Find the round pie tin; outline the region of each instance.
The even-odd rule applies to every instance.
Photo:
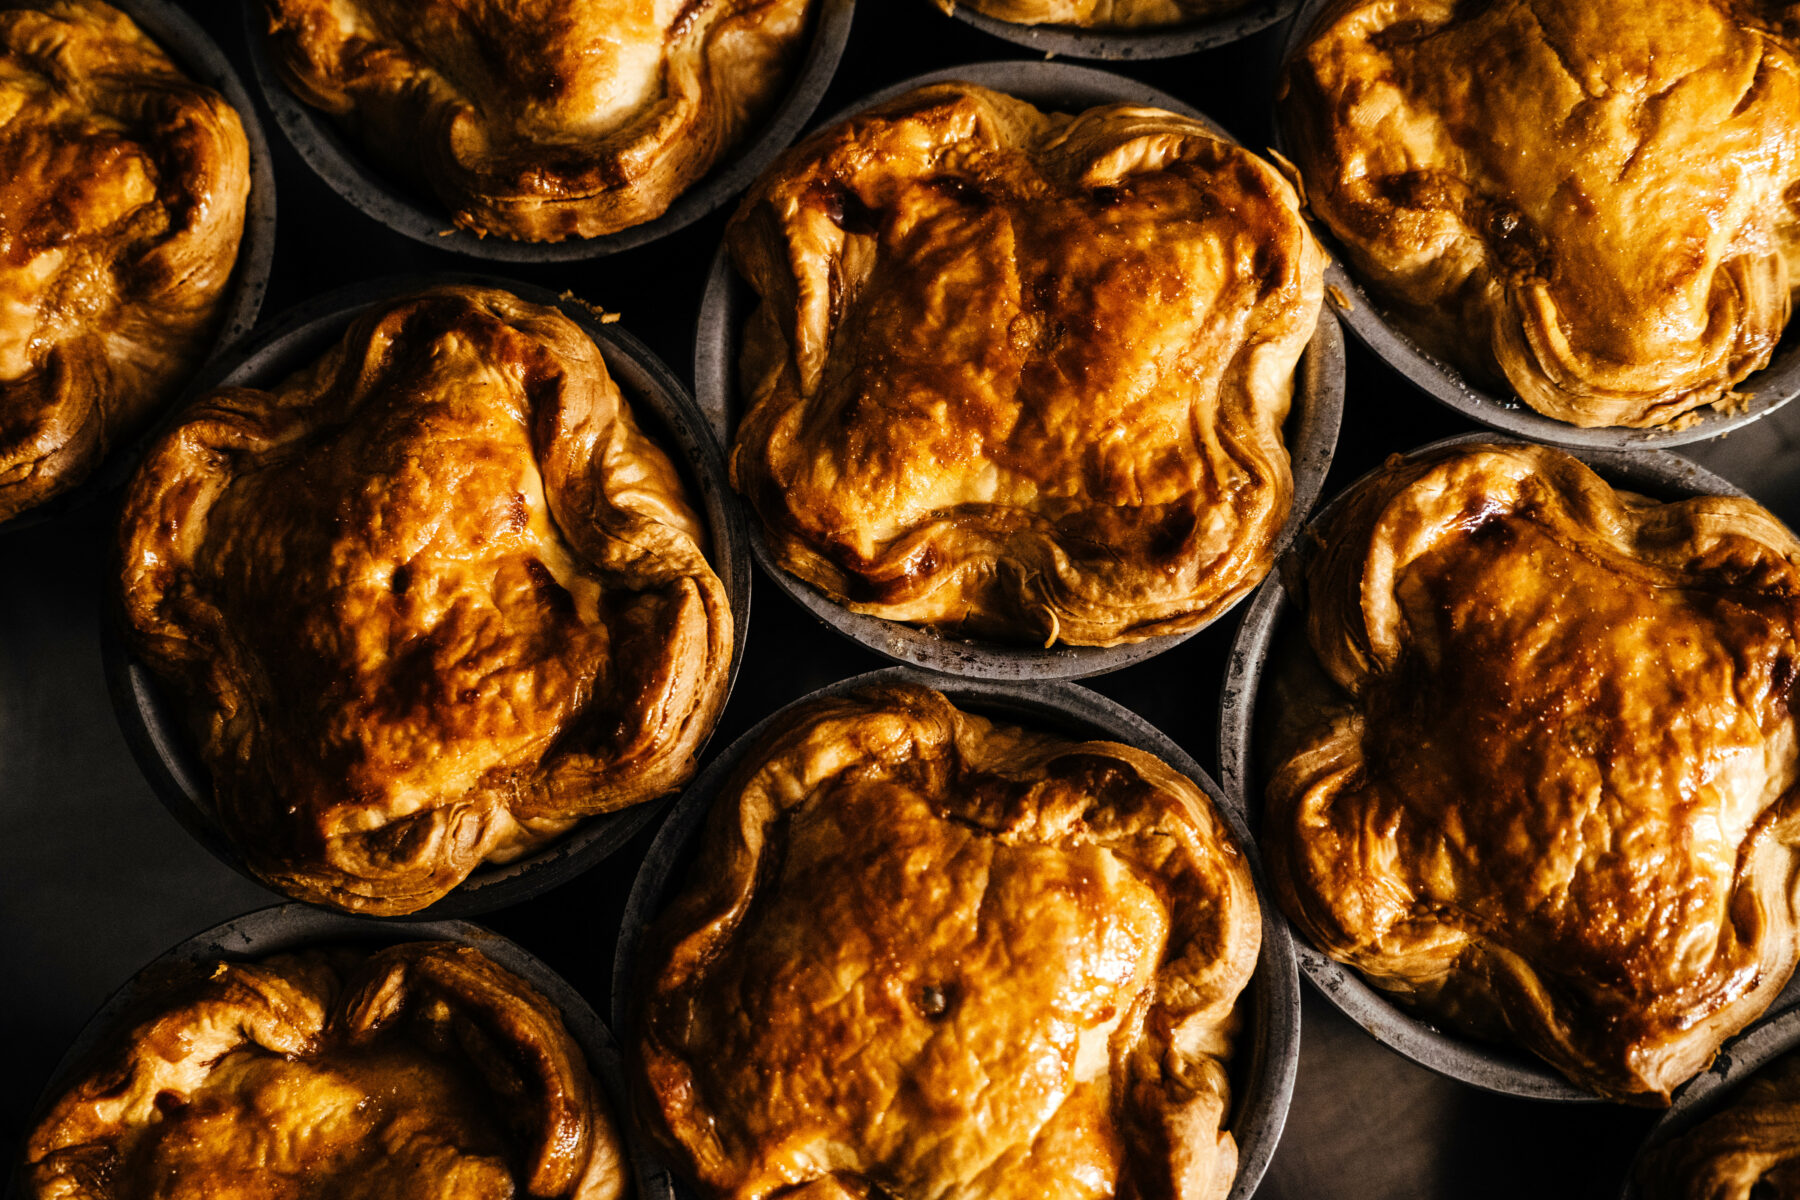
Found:
[[[1311,219],[1315,234],[1334,259],[1327,273],[1327,300],[1363,344],[1420,390],[1475,422],[1532,441],[1549,443],[1567,449],[1646,449],[1667,448],[1714,438],[1754,422],[1800,395],[1800,320],[1791,320],[1768,366],[1745,379],[1734,391],[1751,397],[1728,413],[1711,406],[1692,412],[1693,422],[1682,429],[1638,429],[1619,426],[1584,428],[1539,413],[1514,395],[1490,391],[1466,378],[1458,368],[1426,352],[1405,331],[1390,322],[1380,302],[1369,295],[1342,264],[1347,261],[1342,245],[1320,219]],[[1328,0],[1307,0],[1287,29],[1281,60],[1284,72]],[[1288,151],[1278,118],[1274,123],[1275,149],[1286,155]]]
[[[268,51],[263,4],[253,1],[244,5],[245,34],[258,87],[275,120],[308,167],[345,200],[375,221],[424,245],[474,257],[513,263],[558,263],[595,258],[634,248],[677,231],[708,214],[745,188],[778,152],[790,144],[811,116],[830,83],[849,36],[856,0],[820,0],[806,47],[789,86],[768,118],[696,183],[678,196],[661,216],[611,234],[553,242],[528,242],[477,234],[453,225],[449,211],[427,190],[381,173],[369,165],[363,149],[340,131],[326,114],[301,101],[283,82]]]
[[[1090,690],[1069,683],[1031,684],[949,678],[908,667],[891,667],[843,680],[815,691],[764,719],[716,757],[673,807],[648,852],[630,893],[617,945],[612,982],[612,1020],[623,1045],[633,1044],[639,948],[650,924],[679,890],[699,849],[701,831],[708,811],[735,771],[777,723],[799,705],[877,685],[910,684],[939,690],[959,707],[1001,721],[1043,729],[1072,737],[1118,741],[1159,757],[1205,791],[1247,856],[1262,912],[1262,952],[1247,992],[1250,1035],[1231,1064],[1232,1114],[1228,1124],[1238,1144],[1239,1163],[1229,1200],[1249,1200],[1280,1140],[1293,1088],[1299,1053],[1300,1005],[1293,943],[1286,923],[1269,904],[1259,861],[1243,817],[1195,761],[1170,738],[1130,710]],[[648,1187],[667,1180],[678,1200],[693,1200],[694,1192],[673,1177],[648,1138],[633,1135],[643,1157],[637,1169]]]
[[[1121,61],[1166,58],[1194,53],[1240,40],[1291,17],[1301,0],[1252,0],[1234,12],[1175,25],[1151,28],[1091,30],[1073,26],[1046,24],[1028,25],[987,16],[962,3],[955,3],[949,14],[986,33],[1046,55]]]
[[[711,536],[708,559],[725,587],[735,622],[728,694],[741,663],[749,621],[751,572],[744,523],[729,490],[721,454],[682,384],[645,345],[578,299],[512,280],[476,275],[453,274],[385,280],[344,288],[297,307],[231,355],[202,374],[190,396],[223,386],[271,386],[324,353],[362,310],[376,303],[447,283],[500,287],[530,302],[557,307],[592,337],[644,428],[668,452],[698,501]],[[114,712],[133,756],[157,796],[188,831],[218,858],[261,886],[217,824],[213,814],[211,781],[183,718],[180,703],[128,649],[115,603],[102,612],[102,661]],[[497,910],[529,899],[580,874],[619,849],[670,802],[666,797],[588,819],[544,849],[510,863],[481,866],[442,899],[400,920],[455,917]]]
[[[580,1047],[607,1100],[629,1158],[637,1160],[628,1117],[629,1109],[618,1047],[609,1029],[588,1003],[569,983],[517,943],[481,926],[455,919],[403,924],[327,911],[294,902],[253,911],[195,935],[155,958],[115,992],[83,1027],[42,1090],[28,1129],[32,1129],[75,1078],[140,1006],[156,997],[162,986],[191,967],[220,960],[251,961],[312,946],[365,944],[372,947],[419,941],[449,941],[473,948],[528,982],[560,1011],[565,1027]],[[635,1194],[645,1200],[661,1200],[658,1192],[640,1179]],[[7,1195],[24,1195],[21,1166]]]
[[[1036,646],[964,639],[896,621],[852,612],[777,565],[754,512],[746,515],[751,548],[764,571],[788,596],[837,632],[891,660],[954,675],[995,679],[1077,679],[1114,671],[1165,652],[1201,631],[1163,635],[1115,647]],[[968,65],[918,76],[881,91],[820,124],[828,126],[922,86],[949,81],[971,82],[1045,107],[1084,108],[1113,103],[1135,103],[1163,108],[1200,121],[1212,132],[1236,144],[1222,127],[1167,93],[1110,72],[1056,62],[1004,61]],[[1291,510],[1274,543],[1277,557],[1294,538],[1320,493],[1336,447],[1344,401],[1345,353],[1342,335],[1328,308],[1322,308],[1318,326],[1298,365],[1293,406],[1284,429],[1295,481]],[[716,254],[703,297],[696,340],[695,373],[697,400],[721,446],[729,446],[741,408],[737,385],[742,330],[758,300],[733,268],[723,244]]]
[[[1440,1075],[1490,1092],[1538,1100],[1600,1103],[1603,1099],[1573,1084],[1548,1064],[1522,1050],[1442,1030],[1398,1006],[1349,967],[1323,955],[1295,929],[1293,938],[1300,969],[1325,998],[1382,1044]],[[1296,611],[1283,582],[1284,561],[1257,591],[1231,646],[1221,700],[1219,741],[1222,785],[1233,804],[1259,821],[1264,783],[1258,766],[1257,705],[1260,684],[1283,647],[1305,643]],[[1720,477],[1676,455],[1661,451],[1569,450],[1614,486],[1665,499],[1697,495],[1742,496],[1741,491]],[[1522,439],[1486,434],[1469,434],[1437,441],[1410,452],[1410,459],[1444,447],[1489,443],[1519,443]],[[1323,507],[1307,530],[1314,533],[1330,519],[1345,494],[1377,472],[1372,470]]]
[[[253,101],[221,49],[189,15],[169,0],[108,0],[127,15],[168,54],[188,77],[219,92],[239,115],[249,148],[250,184],[244,226],[217,333],[208,357],[209,363],[253,328],[267,289],[275,245],[276,204],[274,171],[270,150]],[[0,533],[29,527],[58,516],[125,482],[152,433],[140,433],[127,443],[115,447],[90,478],[74,488],[0,524]],[[152,416],[146,428],[153,431],[161,416]]]

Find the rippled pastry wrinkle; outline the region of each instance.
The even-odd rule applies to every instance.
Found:
[[[1187,119],[1160,110],[1112,105],[1069,118],[969,84],[926,87],[824,132],[786,156],[755,186],[726,234],[735,263],[763,300],[744,333],[743,389],[750,402],[732,450],[733,482],[757,510],[780,565],[854,611],[996,638],[1104,646],[1193,629],[1209,621],[1265,575],[1293,488],[1282,432],[1297,362],[1318,321],[1324,259],[1302,224],[1293,192],[1271,167]]]
[[[562,313],[489,288],[444,288],[372,307],[329,353],[273,390],[224,389],[199,401],[149,455],[130,489],[122,525],[125,606],[135,651],[186,698],[224,830],[259,877],[299,898],[377,914],[406,913],[436,900],[484,861],[504,861],[543,845],[582,818],[647,801],[684,783],[725,698],[733,623],[722,585],[701,553],[705,535],[669,458],[640,431],[592,341]]]
[[[1072,742],[959,713],[940,693],[913,686],[881,686],[804,706],[759,745],[715,803],[691,881],[647,939],[640,1062],[646,1121],[711,1195],[990,1200],[1113,1196],[1224,1197],[1236,1169],[1226,1068],[1239,1023],[1234,1009],[1258,959],[1261,916],[1245,861],[1208,801],[1191,782],[1154,757],[1112,742]]]
[[[794,68],[816,2],[805,0],[537,0],[501,5],[478,0],[267,0],[271,51],[285,80],[302,98],[342,122],[384,168],[421,179],[450,209],[456,224],[480,234],[527,241],[553,241],[610,234],[658,217],[743,137],[774,103]]]
[[[958,2],[989,17],[1021,24],[1053,24],[1099,29],[1150,29],[1227,14],[1247,7],[1248,0],[933,0],[948,13]]]
[[[1644,1200],[1778,1200],[1800,1194],[1800,1060],[1791,1053],[1758,1072],[1723,1110],[1648,1154],[1638,1166],[1637,1183]]]
[[[1323,676],[1276,695],[1278,765],[1268,786],[1264,841],[1278,900],[1315,945],[1431,1018],[1477,1033],[1511,1036],[1586,1088],[1617,1099],[1664,1100],[1779,993],[1795,964],[1794,878],[1800,814],[1793,690],[1800,653],[1800,541],[1749,499],[1709,497],[1664,504],[1612,489],[1572,457],[1541,446],[1455,448],[1389,466],[1353,491],[1330,520],[1303,579],[1307,634]]]
[[[143,1006],[137,1022],[61,1097],[31,1135],[26,1150],[28,1185],[40,1200],[149,1200],[153,1197],[221,1197],[505,1200],[516,1195],[573,1200],[614,1200],[626,1190],[621,1147],[608,1107],[555,1006],[526,982],[470,947],[418,941],[377,951],[308,950],[255,963],[192,964],[189,978],[170,978]]]
[[[191,82],[124,14],[96,0],[51,0],[42,4],[0,4],[0,521],[16,515],[86,479],[115,444],[137,432],[181,388],[212,342],[242,231],[249,187],[249,147],[237,114],[214,90]]]
[[[1538,412],[1581,426],[1659,427],[1702,405],[1734,402],[1733,386],[1768,362],[1790,313],[1800,179],[1800,83],[1794,26],[1777,27],[1777,6],[1709,0],[1500,1],[1461,5],[1434,0],[1346,0],[1327,9],[1286,71],[1280,116],[1314,211],[1341,240],[1352,266],[1426,348],[1485,382],[1501,378]]]

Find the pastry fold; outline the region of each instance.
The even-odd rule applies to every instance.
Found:
[[[1754,1196],[1784,1197],[1800,1194],[1800,1059],[1791,1052],[1754,1075],[1723,1110],[1643,1157],[1635,1174],[1642,1200],[1750,1200]]]

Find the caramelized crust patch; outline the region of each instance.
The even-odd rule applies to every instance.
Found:
[[[716,802],[690,886],[652,930],[644,975],[648,996],[639,1051],[650,1122],[687,1171],[718,1196],[891,1196],[894,1200],[1226,1195],[1236,1168],[1226,1069],[1238,1028],[1237,1003],[1259,956],[1261,918],[1246,864],[1200,790],[1156,758],[1111,742],[1074,743],[964,715],[935,691],[891,685],[805,706],[763,743]]]
[[[1665,505],[1611,489],[1567,454],[1541,447],[1479,445],[1394,464],[1349,495],[1304,579],[1309,639],[1324,673],[1275,694],[1283,730],[1265,824],[1272,876],[1283,905],[1317,946],[1431,1016],[1477,1032],[1511,1035],[1585,1087],[1621,1099],[1661,1097],[1706,1065],[1722,1041],[1760,1014],[1794,969],[1795,906],[1790,892],[1800,834],[1800,755],[1791,700],[1800,654],[1800,543],[1753,501],[1712,497]]]
[[[321,360],[269,392],[228,388],[200,401],[152,452],[132,485],[122,526],[125,602],[135,650],[187,698],[224,829],[257,873],[291,895],[378,914],[410,912],[437,899],[484,861],[503,861],[540,846],[582,818],[652,799],[683,783],[724,699],[733,622],[721,584],[700,550],[705,535],[668,457],[641,433],[593,343],[564,315],[492,289],[446,288],[375,306]]]
[[[781,160],[753,189],[726,235],[736,264],[763,299],[745,334],[743,389],[750,402],[732,450],[733,481],[757,510],[781,566],[857,612],[1004,639],[1106,646],[1200,627],[1264,575],[1293,491],[1283,426],[1296,363],[1318,320],[1324,259],[1303,226],[1293,192],[1271,167],[1190,121],[1159,110],[1114,106],[1067,118],[968,84],[927,87],[820,134]]]
[[[135,434],[179,390],[211,344],[238,249],[249,191],[249,150],[239,117],[216,91],[191,82],[124,14],[97,0],[54,0],[25,4],[0,4],[0,521],[14,516],[87,479],[113,445]]]

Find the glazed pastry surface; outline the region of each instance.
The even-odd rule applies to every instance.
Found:
[[[32,1133],[26,1149],[28,1185],[41,1200],[227,1199],[506,1200],[514,1195],[575,1200],[614,1200],[627,1190],[622,1148],[607,1106],[557,1008],[525,981],[465,945],[416,941],[379,951],[309,950],[256,963],[211,963],[210,974],[172,981],[97,1066],[64,1094]]]
[[[479,234],[536,242],[611,234],[658,217],[764,117],[787,84],[817,5],[809,0],[715,0],[699,4],[660,0],[533,0],[504,6],[468,0],[267,0],[271,51],[288,86],[346,126],[382,168],[423,181],[450,210],[455,224]]]
[[[242,233],[249,188],[249,147],[238,115],[216,91],[190,81],[126,15],[97,0],[48,0],[36,4],[0,3],[0,522],[87,479],[112,447],[136,433],[180,390],[213,341]]]
[[[1279,115],[1314,211],[1340,239],[1352,267],[1427,350],[1456,364],[1485,386],[1503,382],[1540,413],[1581,426],[1661,427],[1704,405],[1737,403],[1734,386],[1768,362],[1790,315],[1800,197],[1800,24],[1781,25],[1779,5],[1727,0],[1505,0],[1472,6],[1426,0],[1344,0],[1327,8],[1286,70]]]
[[[1659,1101],[1710,1061],[1721,1042],[1759,1015],[1788,979],[1795,962],[1794,874],[1800,833],[1800,762],[1792,700],[1800,649],[1800,541],[1749,499],[1707,497],[1666,504],[1612,489],[1572,457],[1542,446],[1454,447],[1390,465],[1351,492],[1325,526],[1304,577],[1304,613],[1316,678],[1289,677],[1260,710],[1278,722],[1263,835],[1277,898],[1310,941],[1425,1015],[1459,1029],[1516,1040],[1586,1088],[1617,1099]]]
[[[1245,860],[1201,791],[1157,758],[1112,742],[1076,743],[963,714],[932,690],[891,684],[807,705],[764,740],[713,804],[702,855],[683,892],[647,936],[639,1056],[646,1122],[671,1148],[676,1163],[714,1196],[886,1197],[892,1200],[987,1200],[1114,1196],[1223,1198],[1237,1169],[1226,1067],[1240,1025],[1236,1007],[1260,953],[1260,913]]]
[[[1639,1166],[1637,1183],[1645,1200],[1785,1200],[1800,1194],[1800,1060],[1792,1052],[1759,1071],[1724,1109],[1646,1156]]]
[[[931,85],[828,130],[788,154],[753,188],[726,234],[734,262],[763,300],[744,333],[742,390],[748,402],[732,451],[733,482],[756,509],[780,565],[853,611],[998,639],[1105,646],[1199,628],[1251,588],[1266,572],[1291,500],[1292,478],[1283,434],[1297,362],[1318,321],[1324,258],[1302,224],[1295,195],[1273,168],[1187,119],[1156,109],[1114,106],[1063,117],[970,84]]]
[[[989,17],[1021,24],[1054,24],[1096,29],[1150,29],[1218,16],[1247,7],[1248,0],[933,0],[948,13],[959,2]]]
[[[124,603],[134,650],[183,697],[213,780],[219,823],[256,874],[294,897],[382,915],[413,911],[437,899],[485,861],[505,861],[543,845],[583,818],[653,799],[683,784],[724,700],[732,646],[732,613],[702,549],[706,537],[669,458],[641,432],[593,342],[562,313],[493,289],[449,287],[374,305],[328,353],[271,391],[227,388],[202,399],[152,451],[131,486],[122,523]]]

